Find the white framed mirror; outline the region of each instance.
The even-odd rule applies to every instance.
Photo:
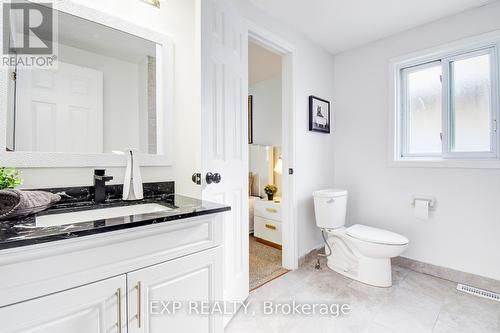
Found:
[[[0,162],[1,166],[29,167],[102,167],[125,166],[125,158],[112,152],[132,148],[138,150],[142,166],[172,166],[173,130],[173,44],[169,37],[121,19],[66,0],[54,2],[54,15],[57,19],[57,61],[55,68],[30,68],[19,66],[1,69],[0,86]],[[16,25],[11,23],[13,32]]]

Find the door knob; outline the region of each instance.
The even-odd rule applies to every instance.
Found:
[[[221,175],[218,173],[214,173],[208,172],[206,176],[206,180],[207,184],[216,183],[216,184],[220,182],[221,180]]]
[[[192,180],[195,184],[200,185],[201,185],[201,173],[194,173],[192,176]]]
[[[218,173],[214,173],[213,179],[214,183],[220,183],[221,179],[221,175]]]

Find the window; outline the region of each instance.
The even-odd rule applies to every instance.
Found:
[[[399,79],[398,92],[398,146],[397,156],[401,159],[433,158],[438,159],[494,159],[499,157],[497,137],[498,97],[499,93],[497,84],[498,70],[497,45],[492,45],[471,51],[448,54],[441,57],[397,67]]]

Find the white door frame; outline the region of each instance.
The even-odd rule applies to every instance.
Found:
[[[247,23],[248,29],[248,35],[249,39],[263,47],[281,55],[282,59],[282,157],[283,169],[282,184],[283,188],[282,193],[282,244],[283,248],[282,257],[282,266],[287,269],[297,269],[299,264],[297,228],[297,216],[298,216],[295,192],[295,177],[289,174],[289,169],[293,169],[295,164],[295,95],[294,86],[295,68],[294,61],[295,47],[286,41],[272,33],[250,21]]]

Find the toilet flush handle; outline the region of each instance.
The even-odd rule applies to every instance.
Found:
[[[332,198],[331,197],[328,201],[327,199],[327,203],[330,204],[335,202],[336,201]]]

